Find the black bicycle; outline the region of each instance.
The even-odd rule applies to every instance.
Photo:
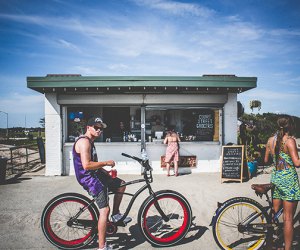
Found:
[[[212,219],[211,225],[213,228],[213,235],[216,242],[219,247],[224,250],[233,249],[249,249],[254,250],[275,247],[281,247],[284,241],[283,228],[283,224],[279,219],[283,212],[283,207],[275,215],[272,209],[272,200],[268,194],[268,192],[275,186],[272,184],[253,184],[251,187],[261,199],[264,195],[268,204],[267,206],[263,206],[255,200],[245,197],[236,197],[228,200],[223,203],[219,203],[215,214]],[[300,218],[300,212],[298,215],[294,217],[294,225]],[[299,235],[295,231],[295,244],[299,239]]]
[[[122,153],[123,156],[134,159],[142,165],[143,169],[143,179],[139,179],[127,182],[123,186],[144,182],[146,183],[135,194],[125,193],[124,194],[132,197],[125,212],[123,217],[119,221],[115,223],[111,221],[107,221],[107,235],[112,236],[117,232],[118,226],[126,226],[124,220],[128,215],[133,204],[136,199],[144,190],[148,189],[149,195],[142,204],[138,213],[138,225],[144,238],[154,246],[171,246],[182,240],[188,232],[191,225],[192,217],[192,211],[188,201],[184,196],[179,193],[172,190],[162,190],[155,193],[149,184],[153,182],[152,169],[148,160],[143,160],[137,157]],[[45,207],[42,214],[41,225],[44,234],[48,240],[55,246],[61,249],[79,249],[91,243],[97,236],[97,223],[99,216],[99,212],[94,200],[92,200],[83,195],[76,193],[64,193],[53,198]],[[108,194],[114,194],[114,191]]]

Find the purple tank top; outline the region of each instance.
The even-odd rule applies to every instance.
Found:
[[[80,154],[76,152],[75,147],[75,146],[79,139],[86,138],[89,140],[92,149],[91,152],[91,160],[95,162],[99,161],[98,160],[96,150],[93,142],[86,136],[80,136],[74,143],[72,152],[73,154],[73,161],[76,177],[79,184],[83,186],[84,189],[94,196],[98,195],[103,189],[104,186],[101,182],[96,176],[95,170],[85,170],[82,165]]]

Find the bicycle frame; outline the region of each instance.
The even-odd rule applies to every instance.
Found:
[[[265,195],[268,205],[263,207],[264,210],[272,220],[272,223],[252,223],[253,221],[262,215],[262,213],[254,213],[248,216],[244,221],[239,224],[239,231],[241,232],[245,232],[260,233],[265,234],[269,227],[273,229],[275,225],[273,224],[279,224],[279,223],[278,219],[283,212],[283,208],[282,208],[277,212],[274,214],[272,201],[269,196],[267,192],[266,194],[257,194],[261,198]]]
[[[138,161],[144,168],[143,179],[139,179],[127,182],[124,183],[119,186],[122,187],[126,186],[143,182],[146,182],[146,184],[140,188],[133,194],[124,192],[123,195],[127,195],[132,197],[129,203],[125,212],[124,213],[122,218],[117,222],[110,222],[118,226],[126,226],[125,222],[124,224],[124,219],[126,218],[130,211],[136,199],[144,190],[148,189],[149,193],[149,195],[153,197],[155,201],[154,205],[166,223],[169,219],[162,210],[159,205],[159,204],[150,184],[151,183],[153,182],[152,172],[152,168],[149,164],[148,160],[143,160],[136,157],[133,157],[126,154],[121,154],[123,155],[134,159]],[[79,220],[77,219],[80,215],[83,212],[96,201],[95,200],[94,198],[86,207],[80,208],[80,211],[67,222],[68,225],[74,225],[75,221],[79,223],[84,226],[91,223],[84,220]],[[110,191],[107,195],[113,195],[119,193],[119,192]]]
[[[275,213],[274,213],[272,200],[269,196],[268,194],[263,194],[266,196],[266,200],[268,203],[268,205],[263,207],[264,210],[268,215],[272,222],[270,223],[252,223],[253,221],[262,215],[262,213],[254,213],[248,216],[245,220],[240,223],[238,227],[240,232],[248,232],[266,234],[267,232],[266,230],[270,229],[275,230],[275,227],[279,228],[278,229],[282,228],[283,224],[282,222],[279,222],[279,218],[283,213],[283,207],[282,207]],[[299,219],[300,221],[300,213],[299,213],[294,217],[293,222],[293,226]],[[282,231],[281,233],[277,235],[277,238],[280,239],[284,236]],[[220,203],[218,209],[220,209],[224,203]],[[263,195],[261,193],[260,197],[261,199]],[[216,214],[217,216],[217,211]]]

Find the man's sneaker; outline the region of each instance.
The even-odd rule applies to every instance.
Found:
[[[113,247],[111,245],[107,245],[106,242],[104,248],[98,248],[98,250],[113,250]]]
[[[123,214],[119,213],[118,214],[112,215],[111,218],[114,223],[118,222],[123,216]],[[126,224],[129,223],[132,219],[131,217],[127,217],[122,221]]]

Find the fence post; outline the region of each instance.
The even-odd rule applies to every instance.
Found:
[[[37,137],[37,141],[40,157],[42,165],[43,164],[45,164],[45,150],[44,143],[42,137]]]
[[[26,168],[28,168],[28,147],[26,146],[25,150],[26,148]]]
[[[13,157],[12,150],[10,147],[10,158],[11,166],[11,170],[12,174],[14,174],[13,161]]]

